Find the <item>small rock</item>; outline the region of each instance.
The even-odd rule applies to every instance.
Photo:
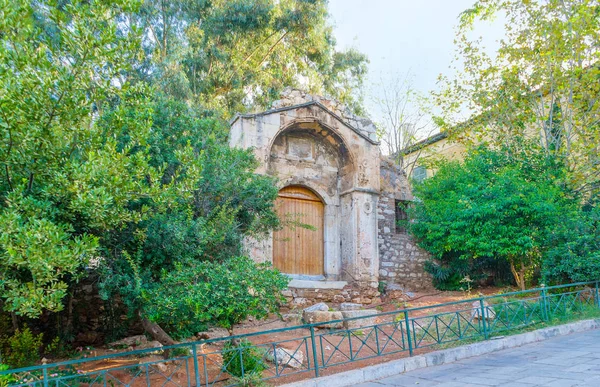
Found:
[[[311,311],[304,311],[303,316],[303,320],[307,323],[314,323],[318,324],[317,327],[328,328],[340,328],[343,326],[342,322],[332,323],[327,323],[334,320],[342,320],[343,318],[342,312],[336,311]]]
[[[414,298],[415,296],[416,295],[412,292],[409,291],[405,292],[405,295],[410,298]]]
[[[159,363],[155,363],[154,365],[160,372],[165,373],[168,369],[167,365],[163,362]]]
[[[368,316],[373,316],[348,321],[344,321],[344,326],[346,329],[350,329],[371,326],[375,325],[378,311],[374,309],[367,309],[365,310],[348,310],[342,312],[344,319]]]
[[[293,294],[291,290],[287,289],[285,291],[284,289],[281,293],[284,297],[289,298],[289,297],[293,297]]]
[[[230,336],[229,332],[224,328],[218,328],[214,327],[208,329],[207,333],[210,339],[221,338]]]
[[[300,323],[302,319],[302,315],[299,313],[289,313],[287,314],[283,314],[282,317],[283,321],[288,323],[295,324],[300,324]]]
[[[363,305],[358,303],[341,303],[340,308],[341,311],[345,311],[358,310],[362,309]]]
[[[136,350],[140,349],[146,349],[155,348],[158,350],[154,351],[150,352],[150,353],[155,354],[159,354],[163,352],[161,343],[157,341],[151,341],[140,345],[136,347]]]
[[[385,290],[386,292],[393,291],[404,291],[404,287],[401,285],[393,283],[390,283],[386,285]]]
[[[148,343],[146,336],[142,335],[137,335],[135,336],[131,336],[108,344],[108,348],[117,348],[136,347]]]
[[[329,309],[328,305],[323,302],[320,302],[304,309],[304,312],[308,312],[325,311],[329,311]]]
[[[281,347],[276,347],[275,350],[271,350],[267,355],[267,359],[272,362],[276,361],[277,365],[296,369],[301,368],[304,361],[304,354],[300,349],[296,350],[292,350]]]
[[[196,338],[199,340],[207,340],[219,338],[228,337],[229,336],[229,332],[225,329],[223,328],[219,328],[213,327],[208,329],[208,331],[204,332],[200,332],[196,333]]]
[[[302,307],[308,304],[309,301],[306,298],[300,297],[296,298],[295,297],[293,301],[292,302],[292,306],[297,307]]]
[[[472,305],[473,309],[471,311],[471,316],[472,320],[480,320],[481,318],[481,306],[480,301],[475,301]],[[484,316],[487,321],[495,319],[496,315],[496,314],[493,308],[489,306],[489,305],[485,300],[483,303],[485,316]]]

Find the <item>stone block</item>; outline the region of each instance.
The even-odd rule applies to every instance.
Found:
[[[427,367],[427,363],[425,357],[421,356],[416,356],[414,357],[406,358],[404,361],[405,368],[405,372],[407,372],[418,369]]]
[[[267,355],[267,359],[272,362],[276,362],[279,367],[288,367],[297,369],[302,368],[304,361],[304,353],[300,350],[293,350],[281,347],[277,347],[273,350],[270,350]]]
[[[365,317],[365,318],[356,319],[354,320],[344,321],[344,326],[346,329],[350,329],[371,326],[375,325],[378,311],[374,309],[367,309],[365,310],[347,310],[341,312],[344,319],[350,318]]]
[[[329,311],[329,306],[323,302],[320,302],[304,309],[304,312],[308,312],[325,311]]]
[[[305,323],[313,324],[318,324],[317,327],[324,328],[342,328],[343,326],[342,322],[330,323],[328,322],[336,320],[342,320],[343,318],[342,312],[336,311],[304,311],[303,315],[303,319]]]
[[[480,301],[476,301],[472,303],[471,317],[473,320],[477,320],[481,319],[481,305]],[[484,310],[484,314],[485,314],[484,318],[489,321],[495,319],[496,315],[496,314],[493,308],[485,301],[483,302]]]
[[[296,297],[292,302],[292,307],[301,307],[306,305],[307,303],[308,305],[308,301],[306,298],[302,297]]]
[[[115,348],[120,349],[118,348],[134,347],[146,344],[148,343],[146,336],[142,335],[138,335],[132,336],[107,344],[109,348]]]
[[[356,303],[342,303],[340,306],[340,310],[342,311],[346,311],[361,310],[363,306],[362,304]]]

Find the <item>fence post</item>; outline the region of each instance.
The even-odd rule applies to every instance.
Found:
[[[200,387],[201,386],[199,370],[197,355],[197,348],[196,344],[192,344],[192,350],[194,367],[196,386],[196,387]]]
[[[47,369],[45,366],[43,369],[43,383],[44,387],[48,387],[49,386],[48,375]]]
[[[482,324],[482,327],[484,335],[484,339],[488,341],[488,333],[486,325],[487,325],[486,310],[483,297],[479,297],[480,307],[480,316]]]
[[[548,307],[547,302],[547,292],[545,286],[545,284],[541,284],[541,291],[542,311],[542,318],[546,321],[550,320],[549,319]]]
[[[311,324],[310,328],[311,342],[312,349],[313,359],[315,370],[315,377],[319,377],[319,369],[317,353],[315,337],[314,328]]]
[[[413,356],[413,347],[411,339],[411,329],[410,331],[409,321],[408,310],[405,309],[404,313],[404,317],[406,329],[407,341],[408,346],[409,350],[409,356]]]
[[[599,281],[596,281],[595,284],[595,303],[597,308],[600,308],[600,298],[599,285]]]

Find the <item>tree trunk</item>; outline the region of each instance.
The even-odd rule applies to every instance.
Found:
[[[511,273],[512,273],[516,283],[522,291],[525,290],[525,266],[522,262],[519,270],[517,270],[513,262],[510,265]]]
[[[174,340],[157,324],[149,320],[143,316],[140,311],[138,314],[142,322],[143,327],[146,332],[155,340],[159,342],[165,346],[174,345],[178,343]]]
[[[15,312],[11,312],[11,318],[13,329],[16,332],[19,328],[19,323],[18,318]]]

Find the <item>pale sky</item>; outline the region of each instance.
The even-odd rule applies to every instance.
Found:
[[[416,90],[426,93],[435,88],[437,78],[440,73],[448,74],[454,50],[455,27],[458,23],[459,14],[470,7],[476,0],[329,0],[329,7],[338,49],[353,47],[366,54],[370,59],[368,79],[365,86],[367,93],[377,93],[376,85],[389,76],[403,77],[409,70],[413,75],[413,85]],[[475,33],[493,44],[502,34],[501,24],[493,25],[478,25]],[[365,100],[368,109],[374,120],[378,120],[378,110],[367,96]]]

